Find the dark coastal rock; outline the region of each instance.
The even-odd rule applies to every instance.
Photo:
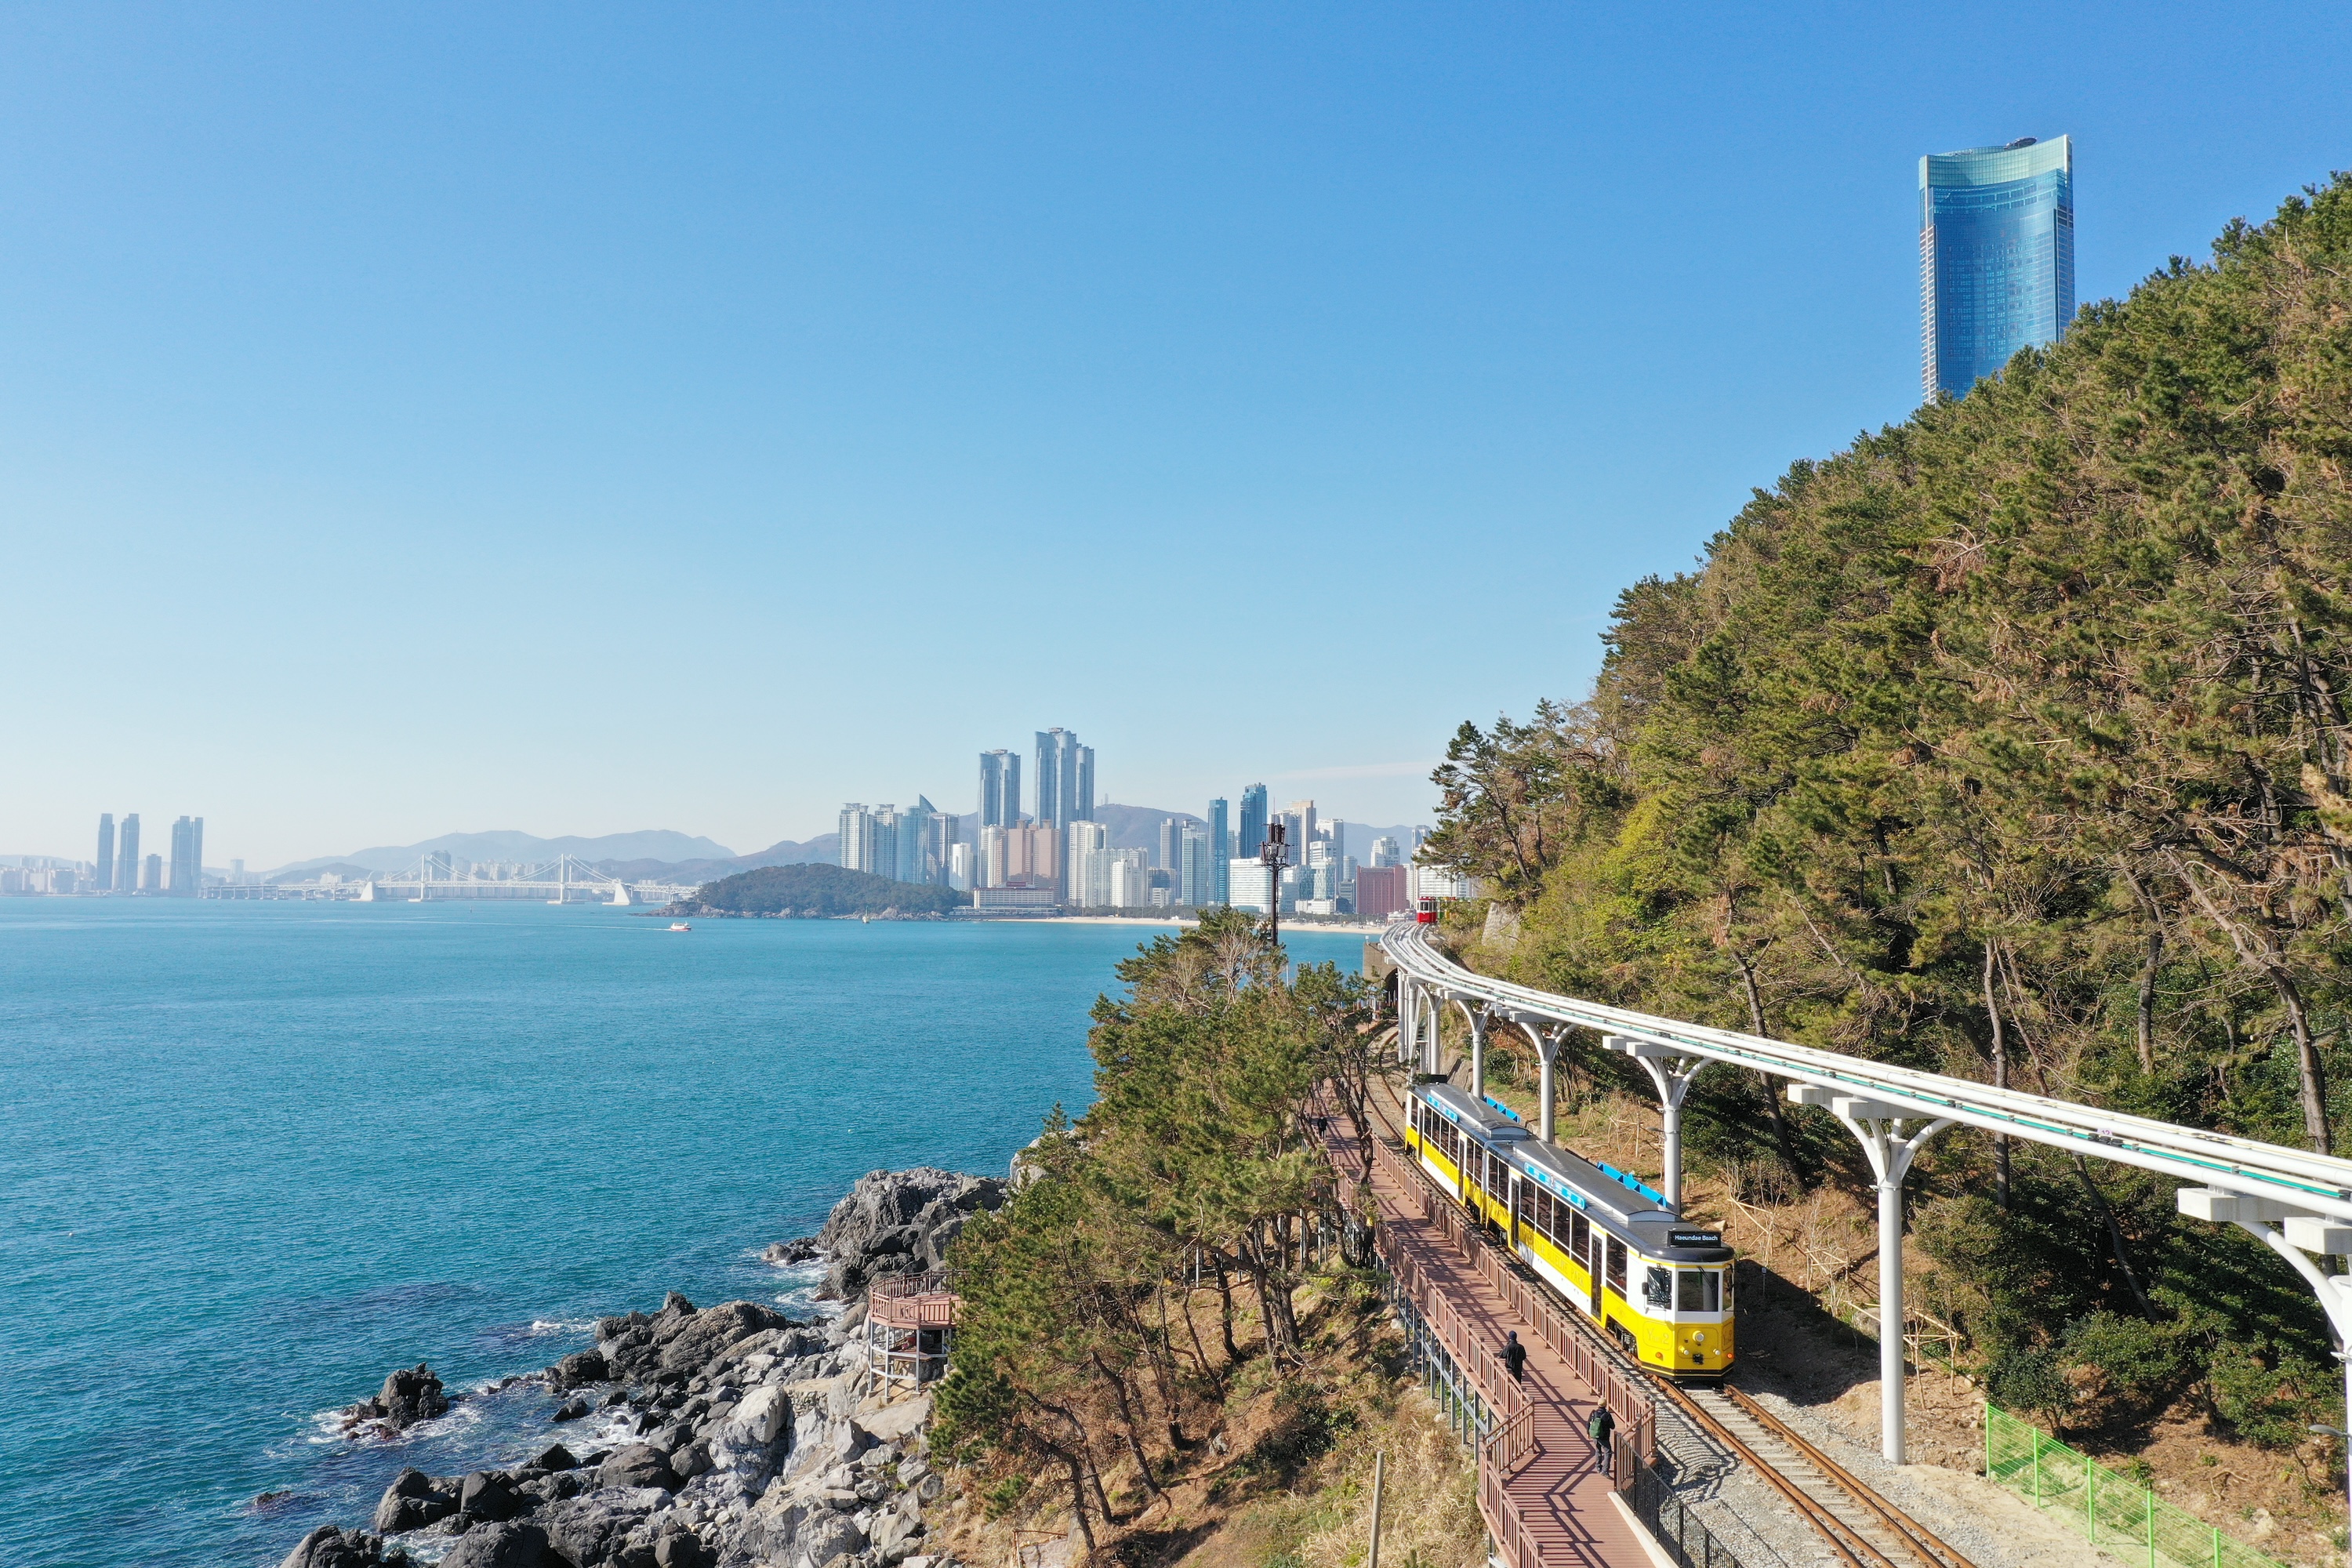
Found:
[[[586,1416],[593,1408],[585,1398],[575,1397],[563,1403],[551,1415],[551,1421],[560,1423],[578,1420]]]
[[[467,1515],[478,1521],[496,1522],[512,1519],[524,1509],[508,1477],[500,1473],[478,1471],[467,1475],[463,1480],[460,1495],[460,1507]]]
[[[823,1250],[815,1237],[798,1237],[770,1244],[761,1254],[761,1262],[777,1267],[789,1267],[815,1260],[823,1255]]]
[[[548,1384],[557,1392],[564,1392],[588,1384],[606,1381],[611,1374],[604,1357],[597,1350],[590,1349],[562,1357],[547,1371]]]
[[[387,1557],[380,1537],[358,1531],[347,1532],[334,1526],[323,1526],[307,1535],[282,1562],[278,1568],[386,1568],[386,1564],[405,1564],[412,1562],[407,1553],[396,1549]]]
[[[677,1527],[666,1529],[655,1541],[653,1554],[656,1568],[718,1568],[719,1555],[688,1529]]]
[[[947,1248],[973,1213],[997,1209],[1003,1202],[1006,1184],[1003,1180],[965,1175],[930,1166],[904,1171],[877,1171],[861,1177],[833,1210],[815,1239],[831,1260],[824,1293],[834,1299],[851,1300],[877,1275],[919,1273],[941,1267]]]
[[[667,1500],[664,1492],[648,1489],[600,1489],[547,1508],[536,1521],[544,1528],[551,1550],[576,1568],[596,1568],[617,1558],[626,1544],[629,1533]]]
[[[604,1488],[655,1488],[674,1491],[679,1483],[669,1464],[667,1456],[660,1449],[650,1445],[639,1444],[622,1447],[606,1459],[598,1470],[598,1485]]]
[[[554,1472],[569,1470],[577,1467],[580,1461],[562,1444],[558,1443],[544,1450],[531,1461],[532,1466],[545,1472]]]
[[[502,1522],[488,1524],[468,1531],[443,1560],[441,1568],[544,1568],[550,1538],[541,1527],[528,1523]]]
[[[341,1412],[345,1430],[371,1422],[390,1432],[400,1432],[422,1421],[446,1414],[450,1406],[442,1381],[422,1362],[414,1369],[398,1370],[387,1375],[376,1397],[347,1407]]]
[[[437,1521],[457,1511],[458,1500],[436,1487],[432,1479],[422,1471],[412,1468],[404,1469],[383,1493],[372,1520],[372,1529],[381,1536],[409,1531]]]

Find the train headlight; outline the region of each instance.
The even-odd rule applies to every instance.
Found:
[[[1704,1330],[1694,1330],[1689,1336],[1689,1342],[1695,1346],[1703,1346],[1706,1342],[1706,1336]]]

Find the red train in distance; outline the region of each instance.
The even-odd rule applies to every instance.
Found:
[[[1415,903],[1415,921],[1421,924],[1434,924],[1438,918],[1439,900],[1436,896],[1423,895],[1417,898]]]

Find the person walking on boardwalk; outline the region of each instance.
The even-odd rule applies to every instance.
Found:
[[[1613,1474],[1613,1436],[1615,1423],[1607,1403],[1596,1403],[1595,1409],[1588,1423],[1588,1430],[1595,1449],[1597,1468],[1605,1474]]]
[[[1510,1331],[1507,1335],[1507,1342],[1502,1353],[1509,1373],[1515,1382],[1522,1381],[1527,1354],[1526,1348],[1518,1340],[1515,1331]]]

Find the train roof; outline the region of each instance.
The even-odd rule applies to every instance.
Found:
[[[1627,1174],[1535,1138],[1531,1131],[1492,1100],[1482,1100],[1449,1082],[1418,1085],[1413,1091],[1451,1121],[1495,1149],[1537,1183],[1559,1194],[1648,1256],[1676,1262],[1717,1263],[1729,1261],[1734,1254],[1720,1243],[1719,1234],[1685,1222],[1664,1203],[1663,1196]]]
[[[1415,1092],[1454,1124],[1498,1147],[1531,1138],[1531,1133],[1517,1119],[1490,1101],[1483,1101],[1448,1082],[1434,1082],[1418,1086]]]

